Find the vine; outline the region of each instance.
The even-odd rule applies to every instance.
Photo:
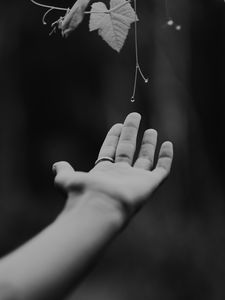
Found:
[[[133,0],[134,4],[134,9],[131,5],[131,0],[110,0],[109,9],[107,7],[103,2],[94,2],[91,6],[91,10],[87,11],[86,9],[91,0],[77,0],[71,8],[53,6],[40,3],[34,0],[29,0],[34,4],[47,9],[42,18],[42,24],[47,25],[46,18],[49,13],[55,10],[65,11],[64,15],[51,24],[52,29],[50,35],[58,29],[61,31],[62,36],[68,37],[71,32],[75,30],[80,23],[82,22],[85,15],[90,15],[89,26],[89,30],[92,31],[97,30],[99,34],[108,45],[113,49],[118,52],[121,50],[127,37],[131,24],[134,23],[135,63],[135,72],[134,77],[133,90],[131,98],[131,102],[135,101],[136,88],[138,73],[146,84],[149,80],[144,75],[139,64],[138,45],[137,23],[138,19],[137,14],[137,5],[136,0]]]

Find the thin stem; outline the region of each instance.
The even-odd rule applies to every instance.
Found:
[[[50,10],[49,8],[43,16],[42,18],[42,22],[45,26],[47,23],[45,20],[45,19],[47,15],[50,11],[54,10],[54,8],[50,8]]]
[[[131,102],[134,102],[135,100],[136,88],[137,80],[138,70],[138,66],[136,66],[135,71],[134,82],[133,87],[133,91],[131,99]]]
[[[100,13],[109,13],[113,12],[119,8],[122,7],[127,4],[131,2],[131,0],[127,0],[125,3],[121,3],[110,9],[105,11],[88,11],[84,12],[85,14]]]
[[[88,14],[97,13],[106,13],[104,14],[109,13],[110,13],[110,10],[105,10],[107,11],[85,11],[84,14]]]
[[[138,70],[141,76],[145,83],[148,83],[149,79],[145,77],[139,65],[138,66]]]
[[[134,83],[133,87],[133,91],[131,99],[131,102],[134,102],[135,100],[136,89],[137,79],[138,72],[139,72],[141,76],[145,83],[148,83],[148,78],[145,77],[139,65],[138,47],[138,42],[137,25],[137,11],[136,0],[134,0],[134,2],[135,18],[136,18],[134,26],[135,42],[135,65],[136,63],[135,70]]]
[[[42,4],[37,2],[33,0],[29,0],[34,4],[45,8],[48,8],[52,10],[53,9],[57,10],[61,10],[65,11],[68,9],[66,8],[58,7]]]
[[[135,16],[136,20],[135,21],[134,27],[135,33],[135,53],[136,67],[139,65],[138,50],[138,41],[137,26],[137,11],[136,4],[136,0],[134,0]]]

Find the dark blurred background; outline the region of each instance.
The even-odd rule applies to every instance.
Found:
[[[112,124],[123,121],[128,112],[137,111],[143,114],[141,132],[146,128],[156,128],[159,133],[159,141],[172,140],[175,146],[175,159],[170,177],[152,199],[108,250],[103,259],[74,295],[67,299],[87,300],[136,300],[225,299],[225,152],[224,148],[225,130],[224,122],[225,118],[225,3],[221,0],[168,0],[168,9],[176,24],[180,24],[182,28],[179,32],[172,26],[166,26],[167,17],[164,0],[137,0],[139,21],[138,25],[140,64],[143,71],[150,79],[147,85],[139,77],[135,103],[130,103],[135,68],[134,41],[134,30],[133,26],[120,54],[109,48],[96,32],[88,33],[88,16],[67,40],[58,33],[49,37],[50,27],[41,25],[41,18],[45,10],[32,4],[29,0],[1,0],[0,7],[0,206],[0,251],[1,257],[20,245],[52,222],[63,207],[64,199],[54,188],[51,167],[56,160],[67,160],[78,170],[88,171],[92,168],[105,134]],[[70,7],[74,1],[66,0],[44,1],[41,3]],[[50,24],[61,15],[56,12],[47,16]]]

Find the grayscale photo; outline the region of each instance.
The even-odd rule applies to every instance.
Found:
[[[224,148],[225,130],[225,0],[1,0],[0,7],[0,300],[225,300],[225,152]]]

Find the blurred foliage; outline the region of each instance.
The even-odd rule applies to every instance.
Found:
[[[135,66],[133,28],[123,49],[119,55],[108,47],[95,33],[88,33],[86,19],[68,39],[62,39],[59,33],[49,37],[50,27],[41,25],[42,8],[36,7],[28,1],[2,0],[0,4],[0,151],[0,172],[1,176],[0,193],[0,252],[3,256],[41,230],[55,218],[63,205],[63,196],[54,189],[51,168],[52,163],[58,160],[69,160],[77,170],[88,170],[92,167],[105,134],[113,123],[122,122],[128,112],[137,111],[143,115],[141,130],[151,126],[159,131],[159,141],[172,140],[175,145],[175,158],[171,176],[120,237],[115,241],[98,266],[72,299],[124,300],[141,299],[199,299],[225,299],[225,237],[224,152],[223,143],[225,136],[224,125],[225,67],[224,63],[225,41],[225,5],[223,1],[187,0],[168,0],[170,13],[175,21],[183,27],[179,32],[166,25],[165,0],[138,1],[138,25],[140,62],[144,72],[150,76],[149,86],[138,80],[136,103],[130,103]],[[58,14],[50,14],[49,23],[59,18]],[[72,1],[64,1],[66,7],[72,6]],[[60,5],[62,1],[54,1],[53,5]]]

